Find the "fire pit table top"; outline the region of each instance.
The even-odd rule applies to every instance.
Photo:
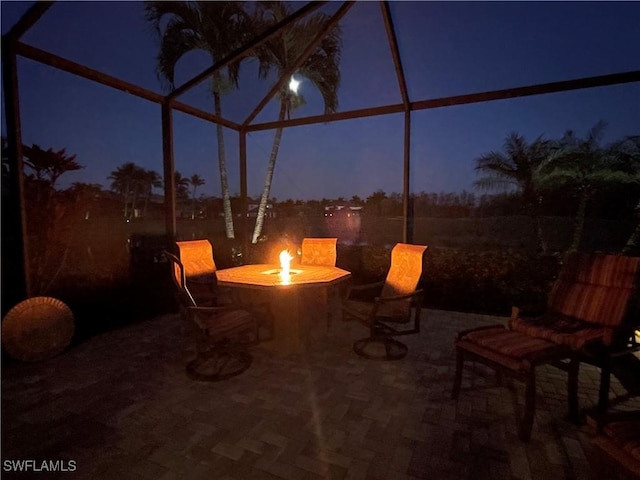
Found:
[[[230,287],[267,288],[316,287],[320,285],[328,286],[345,280],[352,276],[350,272],[337,267],[309,265],[293,265],[288,276],[282,276],[280,266],[275,264],[254,264],[218,270],[216,273],[218,285]]]

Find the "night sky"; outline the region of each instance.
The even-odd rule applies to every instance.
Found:
[[[414,101],[636,70],[640,70],[640,2],[390,2],[410,97]],[[412,192],[472,190],[474,159],[491,150],[499,150],[510,131],[520,132],[530,141],[541,135],[557,139],[569,128],[582,136],[601,119],[608,123],[603,144],[640,132],[640,82],[631,84],[421,111],[412,113]],[[24,143],[77,154],[77,161],[87,168],[61,177],[62,187],[78,180],[109,185],[108,173],[127,161],[162,173],[160,106],[20,57],[18,69]],[[402,191],[403,115],[398,114],[287,129],[284,133],[271,194],[279,200],[366,197],[380,188],[388,193]],[[57,2],[23,38],[24,42],[154,91],[164,93],[155,73],[156,39],[145,20],[141,2]],[[378,2],[358,2],[341,22],[343,43],[339,111],[400,103],[401,99]],[[185,177],[197,173],[206,179],[200,193],[220,195],[214,125],[178,112],[174,114],[176,167]],[[242,122],[273,83],[258,81],[256,62],[242,65],[240,89],[223,98],[223,114],[232,120]],[[263,131],[248,135],[249,196],[259,195],[274,132]],[[232,193],[239,193],[238,135],[229,129],[225,136]],[[192,53],[177,66],[178,86],[210,65],[207,55]],[[323,113],[319,95],[303,78],[301,91],[308,103],[292,114],[296,117]],[[208,82],[202,83],[179,100],[211,112],[213,108]],[[7,32],[32,2],[1,2],[3,34]],[[274,99],[253,123],[276,120],[278,107]],[[323,11],[334,12],[341,4],[333,1]],[[3,109],[2,135],[6,135]]]

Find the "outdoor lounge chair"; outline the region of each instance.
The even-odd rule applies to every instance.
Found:
[[[186,369],[189,376],[195,379],[205,381],[217,381],[226,379],[242,373],[252,364],[252,357],[247,351],[247,347],[258,343],[259,338],[259,323],[256,314],[245,309],[234,306],[200,306],[190,291],[187,284],[186,270],[180,259],[169,252],[165,252],[165,256],[172,262],[172,274],[183,316],[188,320],[194,331],[196,339],[196,357],[186,365]]]
[[[636,345],[634,332],[640,321],[637,298],[640,258],[597,254],[574,253],[569,256],[549,296],[546,311],[534,316],[523,317],[519,308],[514,307],[508,326],[496,325],[458,332],[455,341],[457,355],[455,379],[452,396],[457,399],[460,389],[463,365],[466,359],[477,361],[526,382],[526,394],[524,415],[519,425],[521,438],[527,441],[530,437],[535,409],[535,369],[541,364],[550,364],[568,372],[568,390],[569,418],[578,420],[578,402],[577,387],[580,361],[586,361],[602,368],[598,408],[602,412],[606,408],[609,392],[609,379],[611,371],[611,358]]]
[[[385,281],[366,285],[352,286],[348,289],[343,305],[343,312],[346,320],[354,319],[366,325],[369,329],[369,336],[355,342],[353,348],[357,354],[369,359],[394,360],[403,358],[408,353],[408,347],[394,338],[399,336],[419,333],[423,291],[417,287],[422,274],[424,257],[427,246],[397,243],[391,251],[391,263]],[[411,325],[411,328],[402,328],[403,325]]]

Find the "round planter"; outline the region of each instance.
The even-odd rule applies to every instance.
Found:
[[[68,306],[59,300],[51,297],[40,296],[27,299],[14,306],[5,316],[2,322],[2,344],[6,352],[10,357],[23,361],[36,361],[50,358],[62,352],[70,343],[74,333],[74,315]]]

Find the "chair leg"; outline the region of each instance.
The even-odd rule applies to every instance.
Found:
[[[457,399],[459,395],[461,387],[463,369],[464,361],[464,351],[460,348],[456,348],[456,367],[454,380],[452,394],[452,399]]]
[[[609,400],[610,381],[611,373],[611,357],[609,354],[605,354],[601,366],[601,373],[598,404],[597,408],[599,417],[607,411]]]
[[[580,360],[577,355],[570,358],[567,373],[568,371],[568,414],[570,421],[577,423],[579,420],[579,410],[578,387],[579,372]]]
[[[535,415],[536,401],[535,370],[532,368],[530,372],[528,373],[525,384],[525,403],[524,414],[519,426],[519,436],[522,441],[527,442],[530,440],[534,417]]]

